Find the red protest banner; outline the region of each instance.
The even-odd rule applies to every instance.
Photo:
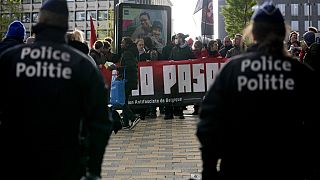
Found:
[[[129,99],[129,104],[134,105],[140,105],[159,104],[168,103],[191,104],[200,102],[207,91],[213,83],[217,74],[221,68],[228,60],[224,58],[205,58],[203,59],[172,61],[159,61],[139,62],[139,68],[138,73],[139,77],[139,81],[137,89],[132,91],[132,95]],[[111,72],[104,72],[105,79],[111,79]]]

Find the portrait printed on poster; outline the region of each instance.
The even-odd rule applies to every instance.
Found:
[[[213,7],[213,1],[211,0],[207,0],[209,1],[204,1],[202,13],[202,24],[201,22],[202,35],[213,35],[214,18]]]
[[[135,41],[142,38],[150,38],[154,47],[158,49],[160,53],[167,42],[168,28],[167,26],[168,22],[168,13],[166,10],[156,9],[145,9],[127,8],[123,8],[122,31],[122,37],[126,36],[131,37],[132,40]]]

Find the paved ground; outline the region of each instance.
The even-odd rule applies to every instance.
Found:
[[[131,179],[142,180],[146,179],[151,180],[161,179],[182,180],[186,180],[190,178],[192,173],[197,175],[201,174],[202,165],[199,147],[199,143],[195,135],[198,116],[186,115],[186,119],[180,120],[182,119],[164,120],[162,115],[156,119],[150,120],[152,119],[141,120],[139,124],[132,130],[122,130],[112,136],[106,151],[103,164],[102,173],[103,180],[126,180]],[[184,112],[190,114],[190,110]]]

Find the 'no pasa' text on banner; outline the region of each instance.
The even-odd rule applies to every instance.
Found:
[[[203,58],[205,59],[173,61],[161,61],[139,62],[138,70],[139,80],[137,89],[132,91],[132,95],[129,99],[129,105],[156,105],[169,103],[180,104],[192,104],[201,102],[206,92],[213,83],[219,71],[227,61],[227,59],[217,58]],[[111,73],[107,77],[111,79]],[[117,71],[113,71],[114,74]]]

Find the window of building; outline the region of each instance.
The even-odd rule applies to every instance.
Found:
[[[76,17],[75,20],[78,21],[84,21],[85,19],[85,12],[83,11],[76,11],[75,16]]]
[[[41,3],[43,1],[41,0],[32,0],[33,3]]]
[[[81,2],[86,1],[84,0],[76,0],[74,1]]]
[[[320,3],[317,3],[317,8],[318,16],[320,16]]]
[[[294,16],[298,16],[299,12],[299,8],[298,10],[299,7],[298,6],[300,5],[296,4],[291,4],[291,15]]]
[[[97,14],[95,10],[93,11],[87,11],[87,20],[90,20],[90,15],[94,21],[95,20],[97,19]]]
[[[307,3],[305,3],[304,6],[304,15],[307,16],[311,16],[312,15],[311,12],[312,14],[311,6]]]
[[[299,22],[297,21],[291,21],[291,31],[299,31]]]
[[[278,4],[277,6],[281,12],[284,17],[285,15],[285,6],[287,5],[283,4]]]
[[[38,22],[38,14],[40,13],[36,12],[33,12],[32,15],[32,22],[34,23]]]
[[[3,19],[10,19],[10,14],[3,14],[1,15]]]
[[[69,22],[73,22],[75,19],[75,15],[74,11],[69,11]]]
[[[318,20],[318,30],[320,30],[320,20]]]
[[[31,0],[22,0],[21,3],[24,4],[30,4],[31,2]]]
[[[21,21],[24,23],[29,23],[31,18],[30,17],[30,13],[22,13]]]
[[[107,37],[107,30],[98,30],[97,33],[97,39],[103,39]]]
[[[105,10],[99,10],[98,13],[98,20],[100,21],[104,20],[107,20],[108,16],[108,12]]]
[[[12,19],[15,20],[20,20],[20,14],[11,14]]]
[[[90,35],[91,31],[89,30],[87,30],[86,33],[86,38],[85,36],[86,40],[90,40]]]
[[[312,26],[312,21],[305,21],[304,23],[305,27],[305,31],[308,31],[308,27]]]

